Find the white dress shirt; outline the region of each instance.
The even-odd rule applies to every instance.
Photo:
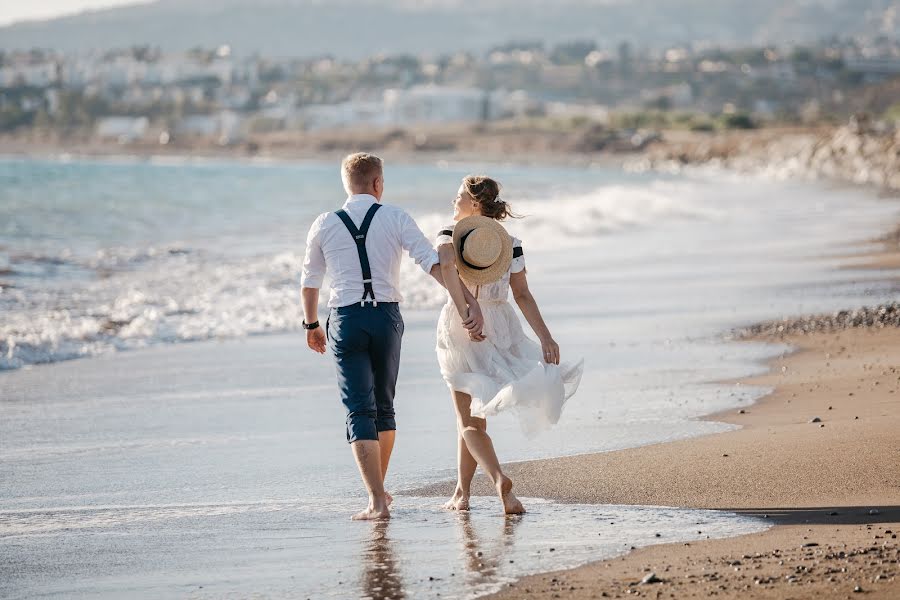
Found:
[[[366,240],[366,248],[371,268],[375,298],[379,302],[399,302],[403,299],[399,289],[400,260],[404,249],[427,274],[439,261],[438,254],[412,218],[403,209],[384,204],[376,213],[371,223]],[[339,217],[333,211],[319,216],[310,227],[301,280],[301,287],[320,288],[327,270],[331,278],[331,289],[328,306],[334,308],[361,302],[364,291],[362,271],[355,240]],[[342,208],[346,211],[355,225],[359,228],[368,210],[378,200],[369,194],[357,194],[349,197]]]

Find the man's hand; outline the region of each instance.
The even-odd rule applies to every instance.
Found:
[[[483,335],[484,322],[484,318],[479,305],[476,301],[468,306],[468,316],[463,322],[463,326],[468,331],[470,338],[474,341],[482,341],[487,338]]]
[[[320,327],[311,330],[307,330],[307,342],[310,349],[320,354],[324,354],[326,350],[326,335],[322,328]]]

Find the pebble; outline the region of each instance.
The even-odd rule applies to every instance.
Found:
[[[651,572],[643,577],[640,583],[643,584],[661,583],[663,581],[655,575],[656,574]]]
[[[811,423],[821,423],[822,421],[820,417],[814,417],[808,422]]]

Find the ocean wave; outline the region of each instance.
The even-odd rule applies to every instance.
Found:
[[[0,300],[5,314],[0,324],[0,369],[9,369],[167,343],[185,342],[300,330],[303,317],[299,300],[299,284],[303,258],[302,249],[251,257],[236,257],[195,250],[185,243],[157,247],[104,249],[85,259],[67,255],[17,255],[10,268],[24,270],[22,265],[39,263],[82,270],[91,276],[61,279],[44,270],[33,273],[28,286],[17,286],[15,281],[0,290]],[[588,194],[551,196],[517,201],[513,207],[527,218],[508,223],[511,231],[531,250],[587,244],[596,236],[651,225],[668,219],[715,219],[716,212],[693,201],[696,184],[681,182],[660,182],[647,185],[615,185],[602,187]],[[405,259],[401,270],[402,290],[407,308],[432,308],[442,305],[446,293],[411,261]],[[434,213],[418,217],[419,225],[430,239],[447,223],[450,216]]]

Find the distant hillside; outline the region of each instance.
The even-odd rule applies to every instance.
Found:
[[[0,49],[40,47],[73,50],[152,44],[169,51],[229,43],[240,55],[258,52],[270,55],[303,56],[330,54],[341,57],[359,57],[379,52],[443,53],[459,50],[481,50],[513,40],[540,40],[550,43],[581,38],[613,45],[625,39],[641,45],[657,46],[694,40],[705,40],[726,45],[812,41],[829,35],[878,34],[900,37],[900,0],[649,0],[381,0],[162,0],[148,4],[104,10],[46,21],[15,24],[0,29]]]

